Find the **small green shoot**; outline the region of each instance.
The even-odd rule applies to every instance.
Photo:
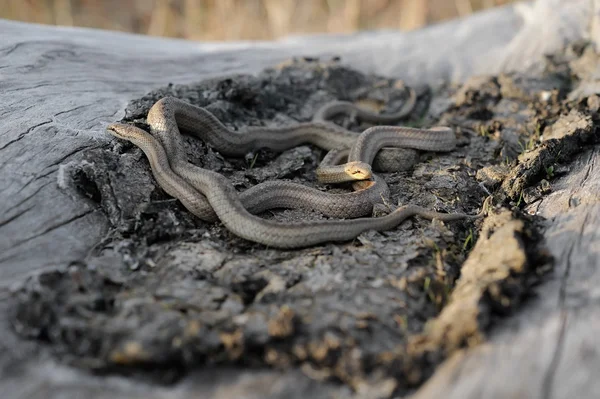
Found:
[[[555,156],[554,159],[555,162],[559,162],[560,160],[560,158],[562,150],[561,148]]]
[[[518,143],[520,147],[521,151],[521,155],[522,154],[535,148],[536,137],[532,135],[525,143],[519,140]]]
[[[472,229],[469,229],[469,234],[466,238],[463,244],[463,251],[467,249],[467,247],[470,243],[472,245],[473,240],[474,238]]]
[[[438,280],[433,280],[429,277],[425,277],[423,285],[423,289],[427,296],[430,302],[436,305],[439,311],[447,301],[449,297],[452,290],[451,285],[447,282],[443,283]]]
[[[483,137],[490,137],[490,133],[486,127],[482,125],[479,128],[479,135]]]
[[[535,143],[537,140],[538,139],[534,136],[531,136],[527,143],[527,150],[531,150],[535,148]]]
[[[432,303],[436,303],[436,296],[432,289],[431,288],[431,278],[426,276],[424,280],[424,284],[423,288],[429,299]]]
[[[523,190],[521,190],[516,206],[519,207],[520,207],[520,205],[523,199]]]
[[[256,162],[258,157],[258,153],[256,153],[253,158],[250,164],[249,168],[252,169],[253,169],[254,166]]]

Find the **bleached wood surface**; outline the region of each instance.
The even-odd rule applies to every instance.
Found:
[[[593,1],[574,0],[569,2],[550,0],[494,10],[413,33],[377,32],[345,36],[298,37],[275,42],[220,44],[205,44],[89,30],[47,27],[0,20],[0,315],[0,398],[50,397],[129,398],[191,397],[200,389],[217,397],[236,397],[237,388],[255,392],[261,398],[268,386],[271,395],[292,397],[321,396],[342,390],[336,387],[313,388],[304,378],[293,373],[231,371],[227,378],[212,378],[207,371],[174,387],[150,388],[125,379],[90,377],[64,366],[58,366],[39,352],[34,343],[21,342],[11,332],[5,317],[8,287],[33,272],[64,266],[85,256],[90,247],[100,239],[107,227],[106,219],[96,208],[58,188],[59,168],[107,140],[104,125],[121,118],[126,102],[166,83],[186,83],[229,73],[253,73],[293,56],[341,55],[344,62],[362,71],[403,78],[412,84],[448,79],[459,80],[475,74],[534,67],[543,53],[556,50],[569,41],[587,37],[596,30]],[[515,395],[522,397],[600,397],[600,384],[593,378],[598,369],[598,295],[598,247],[599,207],[598,167],[597,149],[578,160],[578,167],[561,180],[565,189],[539,206],[541,214],[549,217],[546,237],[558,261],[553,279],[540,288],[540,297],[494,333],[488,344],[450,359],[416,397],[494,398]],[[597,200],[569,207],[573,195]]]
[[[549,279],[536,289],[537,297],[531,301],[513,317],[503,321],[503,325],[495,330],[488,343],[471,350],[459,353],[448,360],[412,399],[419,399],[443,397],[447,399],[472,398],[600,398],[600,349],[600,215],[600,150],[597,146],[583,154],[573,163],[569,174],[553,182],[553,194],[529,209],[547,219],[545,234],[546,244],[555,258],[555,268]]]

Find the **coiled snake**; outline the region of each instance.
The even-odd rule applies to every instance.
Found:
[[[385,146],[395,146],[434,151],[451,151],[455,146],[454,133],[448,128],[421,129],[387,126],[377,126],[366,130],[359,135],[328,122],[320,120],[279,128],[253,128],[240,132],[229,130],[209,111],[174,98],[167,97],[160,100],[149,111],[147,119],[152,135],[132,125],[117,123],[109,125],[107,129],[112,135],[131,142],[142,150],[148,158],[154,176],[160,186],[170,195],[180,200],[185,207],[196,216],[206,221],[220,220],[233,233],[243,238],[277,248],[298,248],[330,241],[347,241],[368,230],[389,230],[409,217],[416,215],[429,219],[448,221],[482,216],[486,204],[480,214],[472,216],[460,213],[449,214],[434,212],[415,205],[401,206],[386,216],[339,220],[306,221],[299,223],[286,223],[263,219],[253,214],[272,208],[286,207],[295,208],[311,208],[333,217],[352,217],[363,216],[371,212],[374,203],[382,202],[389,193],[384,180],[371,173],[371,165],[377,153]],[[224,155],[239,156],[262,147],[280,151],[305,143],[310,143],[332,151],[326,158],[325,164],[319,165],[318,178],[329,182],[371,179],[354,183],[355,191],[347,194],[332,194],[295,183],[274,181],[262,183],[240,194],[226,177],[218,173],[192,165],[183,156],[180,129],[200,137]],[[347,110],[367,119],[377,120],[377,116],[347,103],[337,102],[330,106],[335,109],[317,112],[321,117]],[[415,93],[395,118],[403,117],[413,108]],[[348,163],[337,165],[349,150]]]

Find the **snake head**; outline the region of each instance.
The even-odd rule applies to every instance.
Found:
[[[107,132],[115,137],[135,143],[141,139],[147,140],[150,134],[134,125],[116,122],[108,125],[106,128]]]
[[[349,176],[351,180],[365,180],[371,178],[372,174],[371,166],[366,163],[358,161],[349,162],[344,165],[344,169],[345,173]]]
[[[126,140],[129,140],[132,130],[134,127],[126,124],[120,123],[112,123],[106,127],[106,130],[112,135],[118,138]]]

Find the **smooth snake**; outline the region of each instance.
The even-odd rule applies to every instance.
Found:
[[[341,209],[362,208],[357,214],[366,214],[387,188],[384,181],[375,175],[373,182],[357,182],[362,187],[367,183],[372,187],[347,194],[331,194],[294,183],[284,182],[265,182],[245,191],[240,196],[229,180],[216,172],[200,168],[189,163],[182,154],[181,139],[178,126],[184,130],[198,135],[226,155],[241,155],[253,149],[265,147],[280,151],[302,143],[312,143],[327,149],[348,148],[359,136],[336,125],[324,122],[314,122],[281,128],[251,128],[242,133],[230,131],[208,111],[173,98],[163,98],[152,107],[147,117],[153,136],[131,125],[113,124],[108,127],[109,131],[117,137],[130,141],[141,149],[149,159],[153,174],[161,187],[169,194],[180,200],[187,209],[203,220],[214,221],[217,216],[228,229],[238,236],[273,247],[292,248],[307,246],[329,241],[346,241],[367,230],[386,230],[394,227],[410,216],[418,215],[425,218],[447,221],[476,217],[482,215],[448,214],[435,212],[413,205],[403,206],[384,217],[346,220],[309,221],[291,224],[262,219],[250,213],[277,207],[307,207],[323,211],[327,215],[340,217],[332,209],[332,203]],[[377,140],[376,127],[366,130],[371,140],[363,140],[371,149],[366,159],[372,160],[378,148],[395,143],[389,141],[391,129],[381,129],[383,140]],[[433,145],[427,145],[429,135],[440,135],[440,130],[410,129],[411,133],[426,133],[416,148],[430,150],[438,148]],[[356,198],[366,199],[361,206],[356,206]],[[446,142],[441,150],[450,150]]]

